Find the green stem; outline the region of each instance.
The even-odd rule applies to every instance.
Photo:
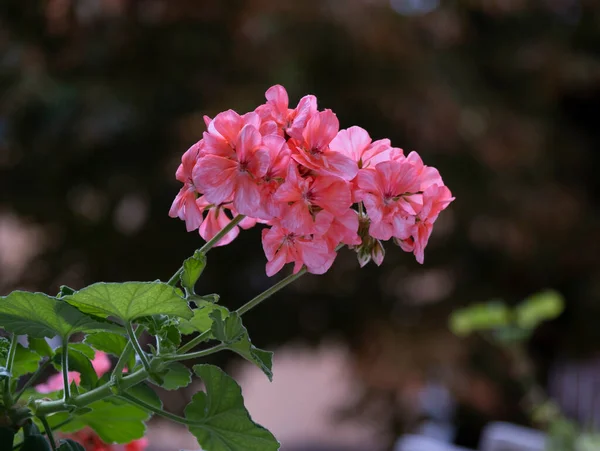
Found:
[[[146,371],[150,374],[150,366],[145,353],[144,353],[138,340],[138,338],[132,326],[132,322],[126,322],[126,328],[130,341],[135,351],[139,357]]]
[[[228,348],[226,344],[221,344],[201,351],[198,351],[193,353],[185,354],[180,354],[166,355],[162,356],[167,360],[172,361],[177,361],[193,359],[204,357],[220,351]]]
[[[47,360],[42,364],[38,368],[26,382],[22,388],[16,393],[13,402],[16,403],[27,389],[32,386],[43,373],[47,367],[51,364],[51,360]]]
[[[131,341],[128,341],[123,351],[118,360],[116,365],[111,374],[111,378],[118,378],[122,377],[122,373],[126,365],[131,353],[134,349]],[[137,334],[137,330],[141,328],[139,325],[136,331]],[[131,370],[133,369],[128,369]]]
[[[303,267],[298,273],[289,275],[271,287],[255,297],[239,308],[236,312],[240,315],[244,314],[255,307],[274,294],[299,278],[307,272],[307,268]]]
[[[133,345],[131,340],[128,341],[119,358],[116,365],[111,374],[111,378],[121,378],[122,376],[123,370],[127,364],[132,352],[134,351]],[[135,334],[138,340],[141,336],[145,328],[139,324],[135,331]],[[133,372],[133,368],[129,368],[128,370]]]
[[[63,400],[66,402],[71,398],[70,387],[68,375],[68,340],[66,337],[62,342],[62,353],[61,360],[63,380],[64,387],[63,388]]]
[[[84,407],[92,403],[116,395],[115,390],[116,384],[111,381],[88,392],[75,396],[70,400],[68,405],[61,400],[55,401],[37,401],[35,409],[35,415],[48,415],[53,413],[71,410],[72,406],[80,407]],[[125,377],[118,382],[118,388],[123,391],[146,380],[149,374],[145,369],[141,369]]]
[[[56,443],[53,436],[52,429],[49,425],[47,420],[45,416],[38,416],[43,425],[49,440],[51,446],[53,451],[56,451]]]
[[[177,351],[178,354],[182,354],[192,349],[197,345],[208,339],[210,334],[210,330],[208,330],[190,340],[187,344],[184,345],[180,348]]]
[[[224,236],[241,222],[245,217],[244,215],[237,215],[235,218],[215,235],[212,239],[207,242],[199,249],[196,252],[204,255],[221,240]],[[173,286],[177,284],[183,271],[183,266],[181,266],[172,277],[168,280],[167,284]]]
[[[73,419],[74,418],[70,417],[51,428],[54,431],[59,429],[72,421]],[[24,442],[20,442],[13,446],[12,450],[16,450],[20,448]],[[42,431],[42,435],[46,435],[47,434],[46,430]]]
[[[163,417],[182,424],[189,425],[199,424],[189,420],[183,417],[167,412],[162,409],[153,406],[126,393],[124,393],[118,396],[131,404],[138,406],[144,409],[152,412]]]
[[[12,375],[10,377],[6,377],[5,381],[4,388],[3,398],[5,406],[11,406],[13,403],[12,397],[10,391],[12,376],[13,367],[16,351],[18,344],[18,337],[15,333],[11,337],[10,345],[5,367],[7,372]]]

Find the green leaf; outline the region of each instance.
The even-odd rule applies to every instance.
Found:
[[[272,361],[273,353],[259,349],[252,345],[247,330],[242,323],[241,318],[237,312],[230,313],[230,315],[223,320],[220,311],[212,311],[210,317],[213,321],[211,330],[215,338],[223,342],[230,349],[257,366],[266,374],[270,381],[272,381]]]
[[[12,376],[16,378],[26,374],[35,372],[38,369],[41,358],[38,354],[24,347],[18,343],[16,351],[13,365]]]
[[[150,317],[139,318],[138,322],[146,327],[149,333],[158,337],[161,347],[161,353],[171,353],[176,351],[181,342],[181,335],[178,328],[179,320],[180,319],[166,315],[154,315]]]
[[[59,292],[56,297],[58,298],[62,298],[62,297],[73,294],[76,290],[73,289],[65,285],[61,285],[59,289]]]
[[[7,356],[9,351],[10,346],[10,342],[7,338],[3,337],[0,337],[0,359],[6,359]]]
[[[87,389],[91,389],[95,387],[98,380],[97,374],[93,367],[89,357],[78,350],[77,344],[69,344],[68,365],[70,371],[76,371],[80,373],[81,377],[80,385]],[[61,371],[62,348],[57,348],[53,363],[57,371]]]
[[[194,288],[197,281],[201,275],[206,266],[206,256],[198,253],[198,254],[185,260],[183,266],[183,271],[180,277],[181,282],[187,293],[194,293]]]
[[[32,293],[20,291],[15,291],[5,297],[0,297],[0,323],[5,330],[20,335],[26,335],[35,338],[53,337],[57,335],[64,339],[77,332],[91,332],[101,330],[120,330],[117,325],[106,322],[96,321],[70,305],[42,293]]]
[[[564,300],[561,294],[552,290],[547,290],[530,296],[515,308],[517,318],[517,322],[520,327],[528,329],[532,329],[544,321],[553,319],[560,315],[564,308]]]
[[[240,341],[246,332],[246,330],[242,323],[240,316],[236,313],[232,313],[225,318],[223,318],[220,311],[216,310],[211,312],[209,316],[212,320],[211,331],[214,337],[219,340],[228,345]]]
[[[154,390],[144,382],[127,389],[126,393],[158,409],[162,409],[162,402]]]
[[[217,311],[221,312],[223,318],[228,317],[230,312],[225,307],[206,301],[196,301],[198,307],[193,310],[193,317],[188,320],[181,320],[179,326],[180,331],[185,334],[190,334],[194,332],[198,332],[202,333],[211,329],[213,320],[210,316],[213,312]],[[212,335],[206,338],[214,338]]]
[[[78,343],[69,343],[69,349],[77,351],[81,353],[87,357],[91,360],[95,358],[95,351],[92,347],[85,343],[81,342],[76,342]]]
[[[52,348],[48,343],[45,338],[36,338],[28,337],[28,348],[43,357],[47,357],[52,358],[54,354],[54,350]]]
[[[165,370],[159,373],[159,377],[164,381],[159,385],[167,390],[175,390],[182,387],[185,387],[191,383],[191,372],[187,367],[179,362],[170,362]]]
[[[109,316],[114,316],[125,322],[130,322],[140,317],[163,314],[176,316],[188,319],[194,316],[185,299],[177,295],[173,287],[161,282],[127,282],[125,283],[96,283],[81,290],[70,296],[64,298],[68,303],[76,307],[83,312],[105,318]]]
[[[106,332],[98,332],[96,333],[89,334],[84,338],[84,342],[97,350],[119,357],[126,346],[128,340],[123,336],[118,334]]]
[[[124,336],[118,334],[106,332],[99,332],[95,333],[89,334],[84,338],[84,343],[85,343],[91,346],[95,349],[115,356],[120,357],[124,350],[128,341]],[[130,373],[136,365],[136,355],[132,352],[127,362],[127,367]]]
[[[272,434],[266,429],[252,421],[243,403],[243,399],[240,387],[234,380],[217,367],[210,365],[195,365],[193,369],[205,384],[206,392],[199,392],[194,395],[191,402],[185,409],[185,417],[196,424],[188,426],[190,431],[197,439],[202,448],[212,451],[277,451],[280,445]]]
[[[105,443],[116,443],[123,444],[143,437],[145,432],[145,426],[144,422],[151,416],[148,412],[136,406],[128,404],[117,404],[102,400],[93,403],[88,406],[93,410],[88,413],[74,417],[73,421],[67,424],[60,429],[65,432],[74,432],[88,426],[94,430]],[[55,425],[68,418],[67,414],[62,413],[49,417],[49,421],[51,425]]]

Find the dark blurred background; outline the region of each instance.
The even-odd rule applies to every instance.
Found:
[[[437,167],[457,199],[439,218],[422,265],[390,243],[383,266],[360,269],[352,252],[343,251],[330,272],[322,277],[308,276],[244,319],[255,343],[264,348],[314,347],[315,356],[342,349],[345,368],[339,377],[353,381],[351,390],[330,405],[330,436],[342,435],[344,421],[358,421],[372,430],[372,449],[389,448],[399,434],[412,429],[420,419],[415,393],[433,380],[449,386],[457,403],[455,443],[475,447],[482,425],[491,419],[527,423],[505,361],[484,341],[454,339],[447,328],[447,316],[455,307],[499,297],[513,303],[538,290],[551,287],[565,295],[568,308],[558,320],[541,328],[528,345],[544,384],[556,359],[592,359],[599,350],[600,278],[600,175],[600,3],[593,0],[288,0],[0,0],[0,295],[19,288],[55,293],[61,283],[79,288],[99,280],[111,281],[167,279],[202,241],[196,233],[186,233],[183,222],[168,218],[169,207],[180,186],[173,176],[183,152],[203,135],[203,117],[230,108],[243,113],[264,102],[264,91],[276,82],[287,87],[292,105],[307,92],[317,95],[320,107],[334,109],[343,127],[360,124],[376,139],[389,137],[395,146],[418,151],[426,163]],[[232,245],[212,252],[200,286],[207,292],[219,292],[223,303],[234,308],[274,282],[265,276],[259,228],[243,233]],[[310,400],[310,376],[322,368],[299,359],[308,377],[294,382]],[[298,407],[291,403],[276,415],[283,418]]]

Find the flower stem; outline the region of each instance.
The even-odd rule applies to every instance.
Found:
[[[32,386],[43,373],[48,366],[49,366],[51,362],[50,360],[47,360],[43,363],[38,368],[26,382],[22,388],[16,393],[13,402],[16,403],[27,389]]]
[[[199,335],[190,340],[187,344],[184,345],[180,348],[177,351],[178,354],[182,354],[192,349],[197,345],[208,339],[208,338],[210,334],[210,330],[208,330],[203,332]]]
[[[248,302],[238,309],[237,312],[240,316],[258,305],[266,299],[296,280],[306,273],[307,271],[306,267],[303,267],[298,273],[290,275],[283,279]],[[190,350],[207,339],[211,331],[209,330],[202,333],[194,338],[177,350],[177,354],[183,354]],[[200,357],[204,356],[203,351],[199,351],[198,353],[186,354],[185,359]],[[182,359],[172,359],[175,360],[184,360]]]
[[[165,355],[163,356],[166,360],[175,361],[187,360],[192,359],[204,357],[228,348],[226,344],[221,344],[216,346],[203,350],[192,353],[186,354],[179,354]]]
[[[258,295],[236,310],[240,316],[252,309],[277,292],[293,282],[299,278],[307,272],[307,268],[303,267],[298,273],[289,275],[268,289]]]
[[[127,342],[125,347],[118,360],[116,365],[111,374],[111,378],[121,378],[122,376],[123,370],[127,364],[132,352],[134,351],[133,345],[131,340]],[[135,331],[135,335],[137,338],[139,340],[145,328],[139,324]],[[134,368],[127,368],[131,372]]]
[[[68,338],[64,338],[62,342],[62,350],[61,361],[63,380],[63,401],[66,403],[71,397],[69,380],[68,373]]]
[[[224,236],[241,222],[245,217],[244,215],[238,215],[232,219],[231,222],[224,227],[211,239],[207,242],[199,249],[196,252],[204,255],[221,240]],[[183,271],[183,265],[173,275],[167,282],[168,285],[175,286],[178,282]]]
[[[143,351],[137,337],[136,333],[133,329],[131,322],[126,322],[126,329],[129,337],[129,341],[132,345],[136,353],[139,357],[143,365],[146,372],[150,373],[150,366],[146,355]]]
[[[38,416],[43,425],[49,440],[51,447],[53,451],[56,451],[56,443],[52,432],[52,428],[50,427],[45,415],[44,417],[42,414],[42,416]]]
[[[118,396],[131,404],[138,406],[144,409],[152,412],[163,417],[182,424],[189,425],[193,425],[198,423],[189,420],[185,418],[165,411],[164,410],[151,405],[129,394],[123,393]]]
[[[4,388],[3,398],[5,406],[12,406],[13,402],[10,390],[14,360],[18,343],[18,336],[14,333],[11,338],[9,350],[7,357],[5,369],[11,376],[6,378]]]

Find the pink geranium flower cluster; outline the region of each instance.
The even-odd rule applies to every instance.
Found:
[[[348,245],[356,250],[361,267],[372,259],[380,265],[385,255],[381,241],[394,240],[404,251],[413,252],[418,262],[423,263],[425,249],[437,216],[454,199],[436,169],[425,165],[415,151],[404,156],[402,149],[393,147],[388,139],[373,141],[365,129],[355,126],[340,131],[337,116],[330,110],[318,111],[316,98],[311,95],[304,96],[295,108],[290,108],[286,90],[277,84],[266,91],[266,102],[251,112],[241,115],[232,110],[220,113],[212,119],[205,117],[207,128],[202,139],[185,152],[175,177],[184,184],[170,208],[170,216],[185,220],[188,231],[197,230],[205,240],[211,239],[238,214],[246,216],[239,226],[245,229],[260,223],[267,225],[261,236],[267,260],[266,271],[270,277],[288,263],[294,263],[294,273],[305,265],[310,273],[323,274],[332,265],[340,245]],[[240,233],[236,225],[218,244],[229,244]]]

